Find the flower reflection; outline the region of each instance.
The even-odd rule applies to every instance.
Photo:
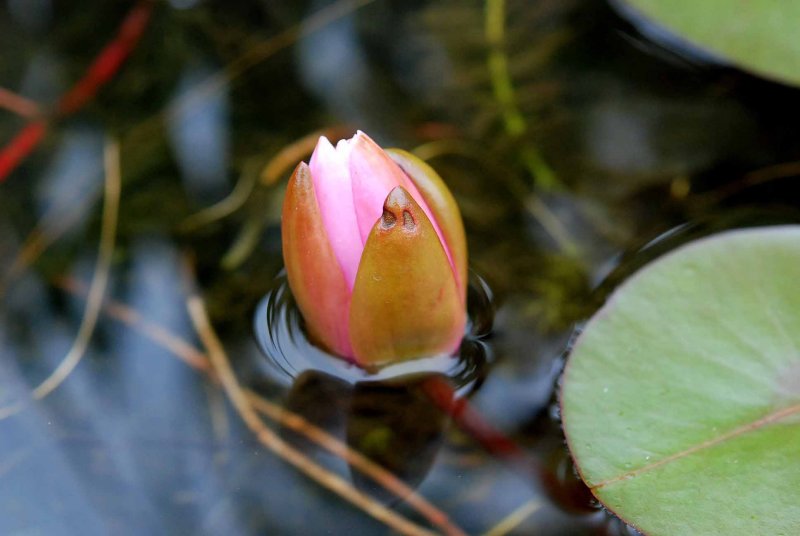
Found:
[[[439,373],[408,375],[384,381],[361,381],[352,385],[341,379],[326,373],[308,370],[296,378],[287,398],[286,407],[311,423],[343,441],[353,450],[362,454],[399,478],[412,488],[418,487],[432,467],[444,440],[444,433],[449,419],[424,392],[424,384]],[[386,502],[401,499],[351,466],[351,479],[357,487]],[[308,452],[317,452],[319,448],[317,444],[285,428],[282,432],[295,444]]]
[[[449,420],[445,407],[453,397],[465,397],[481,382],[487,371],[490,349],[482,340],[491,330],[493,312],[490,292],[482,280],[473,274],[468,290],[468,333],[462,342],[457,359],[444,355],[391,365],[372,373],[328,354],[310,343],[300,326],[300,315],[292,300],[283,276],[279,277],[274,288],[262,301],[255,314],[255,331],[262,351],[268,358],[264,370],[273,382],[288,384],[287,410],[299,415],[395,475],[411,488],[419,487],[434,466]],[[282,433],[297,446],[330,466],[342,465],[341,470],[349,469],[343,460],[322,451],[318,444],[285,428]],[[350,466],[351,479],[357,487],[387,502],[398,498]],[[447,400],[431,398],[429,391],[432,383],[449,386]]]

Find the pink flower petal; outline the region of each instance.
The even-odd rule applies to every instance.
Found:
[[[323,223],[332,248],[350,290],[353,288],[363,247],[353,200],[350,173],[348,167],[349,144],[340,142],[336,150],[323,135],[319,141],[310,160],[309,166]]]
[[[405,186],[406,181],[405,175],[380,147],[366,135],[359,131],[351,141],[351,147],[349,165],[352,183],[352,195],[361,239],[365,243],[375,223],[382,215],[384,201],[391,190],[400,185]]]
[[[354,205],[361,238],[365,244],[372,228],[383,212],[383,204],[389,194],[395,187],[400,186],[407,190],[423,210],[433,226],[452,267],[453,264],[452,255],[434,215],[414,183],[391,158],[385,151],[360,130],[350,141],[350,153],[349,164],[352,184]]]
[[[288,184],[282,212],[282,240],[283,254],[288,280],[298,306],[303,314],[310,336],[314,341],[330,351],[345,358],[353,358],[348,319],[352,292],[347,286],[344,275],[332,249],[323,224],[309,167],[302,162],[296,169]]]

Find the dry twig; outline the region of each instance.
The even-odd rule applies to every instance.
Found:
[[[247,395],[256,410],[296,432],[303,434],[308,438],[346,461],[389,491],[402,498],[448,535],[464,535],[463,531],[452,523],[445,514],[415,492],[406,484],[396,476],[360,453],[352,449],[331,435],[306,420],[299,415],[292,413],[248,390]]]
[[[22,274],[56,241],[65,233],[71,229],[95,200],[95,195],[88,195],[75,199],[70,199],[66,202],[61,202],[48,211],[37,223],[33,230],[28,234],[22,246],[9,264],[8,268],[0,277],[0,297],[2,297],[9,285]]]
[[[368,476],[411,506],[446,534],[456,536],[465,534],[460,528],[453,524],[446,514],[417,493],[395,475],[349,447],[345,443],[309,422],[301,416],[286,409],[251,391],[246,391],[246,396],[256,411],[306,437],[332,453],[339,456],[357,470]],[[148,320],[136,310],[122,303],[112,300],[106,300],[103,304],[103,312],[165,348],[190,367],[209,376],[216,384],[218,380],[215,370],[210,367],[208,356],[181,337]],[[86,296],[86,284],[72,278],[60,278],[53,281],[56,286],[72,294]]]
[[[504,536],[512,531],[528,518],[542,507],[542,501],[535,498],[528,501],[513,511],[492,528],[485,532],[483,536]]]
[[[430,531],[414,523],[354,488],[350,483],[316,463],[287,443],[263,423],[235,376],[223,347],[211,325],[202,300],[197,294],[191,294],[187,300],[187,308],[193,324],[208,353],[210,360],[220,379],[222,386],[241,418],[262,444],[271,451],[315,481],[361,509],[366,513],[402,534],[415,535],[433,535]]]
[[[41,109],[37,103],[21,95],[19,95],[7,89],[0,87],[0,108],[4,108],[22,117],[31,119],[41,114]]]
[[[336,140],[353,133],[353,129],[345,126],[336,126],[315,131],[282,148],[267,164],[262,171],[260,177],[261,181],[264,185],[271,186],[275,184],[291,170],[300,161],[311,154],[321,136],[326,136],[335,144]]]
[[[33,399],[40,400],[46,397],[61,385],[78,364],[84,355],[95,328],[108,282],[111,262],[115,244],[121,186],[121,172],[119,160],[119,145],[113,141],[108,141],[105,151],[105,190],[101,232],[94,274],[89,289],[86,306],[78,332],[69,351],[52,373],[32,391]],[[18,412],[26,406],[22,401],[0,409],[0,420]]]
[[[212,380],[217,381],[206,355],[188,342],[160,325],[150,321],[134,309],[124,304],[107,298],[102,304],[102,312],[139,332],[171,353],[191,367],[210,376]],[[75,295],[84,296],[88,293],[87,286],[83,282],[71,277],[59,277],[53,281],[54,286]]]

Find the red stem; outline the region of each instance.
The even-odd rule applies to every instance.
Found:
[[[76,82],[58,101],[55,108],[55,117],[66,117],[78,111],[96,95],[100,88],[112,79],[137,45],[149,22],[154,4],[154,0],[140,0],[129,12],[121,24],[114,39],[106,45],[87,69],[83,77]],[[39,119],[31,122],[21,129],[9,143],[0,152],[0,182],[6,179],[11,172],[36,148],[46,132],[46,123]]]
[[[485,420],[479,412],[472,407],[466,399],[456,397],[455,391],[449,382],[441,376],[432,376],[425,380],[423,387],[430,399],[444,412],[450,416],[458,427],[473,438],[489,453],[506,463],[519,474],[540,484],[551,500],[567,511],[578,512],[593,511],[590,491],[578,480],[567,485],[559,481],[555,473],[526,452],[516,443]]]
[[[152,0],[140,0],[131,10],[122,23],[115,38],[104,47],[89,67],[83,77],[65,94],[60,99],[56,108],[58,114],[64,116],[72,114],[81,108],[95,96],[98,90],[112,78],[135,48],[146,28],[152,12],[153,4]]]
[[[33,150],[43,138],[47,128],[44,121],[39,120],[31,122],[21,129],[8,145],[0,153],[0,182],[9,175]]]
[[[457,425],[477,441],[487,452],[503,460],[516,464],[526,457],[524,451],[514,442],[484,420],[482,416],[463,398],[457,398],[454,390],[447,380],[439,376],[432,376],[424,381],[424,390],[434,403],[445,413],[450,416]]]

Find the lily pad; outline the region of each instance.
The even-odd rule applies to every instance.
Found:
[[[788,0],[751,0],[745,1],[713,0],[620,0],[621,4],[627,6],[649,18],[669,31],[716,56],[724,58],[744,69],[752,71],[762,76],[800,86],[800,41],[797,37],[797,23],[800,19],[800,2]],[[646,28],[644,33],[654,33]]]
[[[646,534],[800,535],[800,226],[792,225],[730,231],[690,243],[652,262],[621,285],[576,340],[565,370],[561,395],[563,427],[579,472],[596,497],[613,512]]]

